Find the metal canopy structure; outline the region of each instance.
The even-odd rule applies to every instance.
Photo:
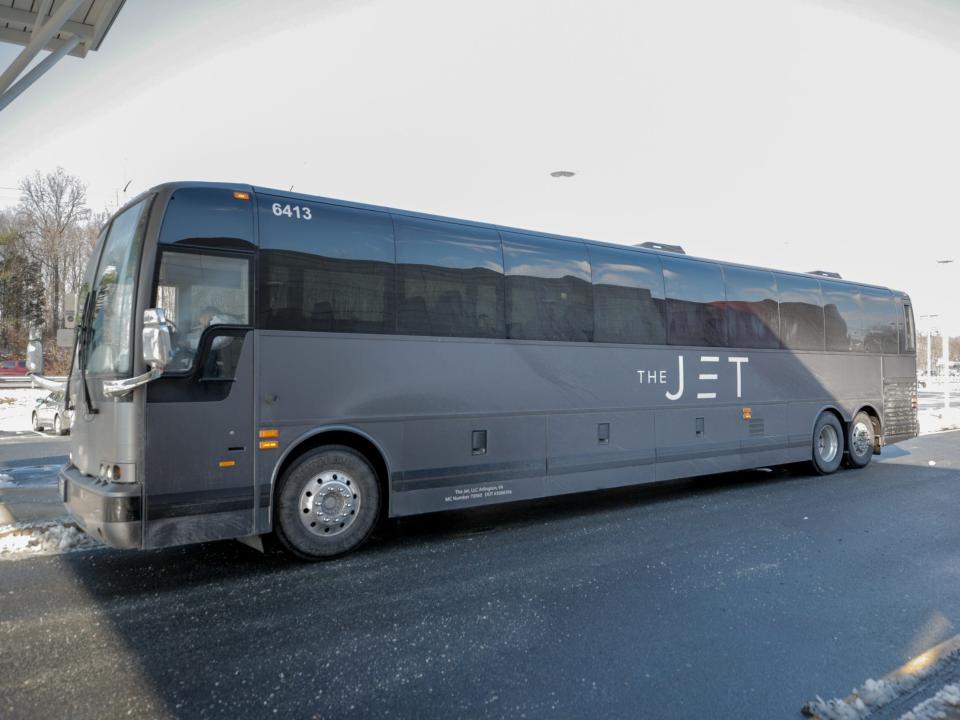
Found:
[[[0,0],[0,42],[24,46],[20,53],[0,75],[0,112],[34,82],[66,55],[82,58],[90,51],[98,50],[125,0]],[[47,55],[29,71],[24,72],[33,60],[46,50]]]

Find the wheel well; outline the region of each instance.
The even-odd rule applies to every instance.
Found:
[[[379,521],[388,516],[389,512],[389,493],[388,472],[386,462],[381,452],[371,441],[361,435],[345,430],[331,430],[313,435],[300,442],[283,460],[276,473],[274,480],[274,492],[277,483],[284,472],[304,454],[316,448],[328,445],[341,445],[346,446],[360,453],[373,467],[376,473],[381,492],[381,505]]]
[[[881,434],[882,425],[880,416],[876,409],[870,405],[865,405],[857,410],[854,414],[854,418],[858,412],[865,412],[872,420],[874,427],[874,433],[878,438]]]
[[[844,419],[841,413],[837,408],[833,407],[827,407],[822,410],[821,414],[827,413],[834,415],[840,424],[842,429],[846,430],[848,423]]]

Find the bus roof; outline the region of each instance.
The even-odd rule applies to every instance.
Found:
[[[805,272],[782,270],[736,262],[724,261],[692,255],[681,255],[673,252],[539,231],[401,209],[271,188],[239,183],[192,181],[176,181],[157,185],[142,193],[126,204],[130,205],[145,195],[161,191],[173,192],[178,189],[201,187],[206,188],[222,188],[226,190],[252,192],[258,195],[268,195],[313,202],[319,202],[357,209],[390,213],[411,218],[441,221],[508,232],[590,244],[661,256],[688,259],[717,264],[772,272],[886,290],[894,294],[909,297],[907,293],[884,286]]]

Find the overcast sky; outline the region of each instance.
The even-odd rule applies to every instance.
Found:
[[[801,271],[823,269],[910,292],[918,314],[941,313],[953,334],[960,334],[960,3],[949,0],[728,0],[646,1],[473,0],[127,1],[101,50],[82,60],[67,58],[0,114],[0,188],[14,188],[27,173],[62,166],[87,181],[92,206],[115,205],[130,180],[129,196],[168,179],[204,179],[250,183],[627,244],[650,240],[683,245],[690,254]],[[0,206],[16,203],[16,190],[0,189]],[[1,45],[0,65],[6,66],[18,50]],[[577,172],[573,179],[550,178],[560,168]]]

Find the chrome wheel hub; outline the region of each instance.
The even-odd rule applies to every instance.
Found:
[[[342,533],[352,525],[355,520],[361,504],[361,494],[352,477],[340,470],[328,470],[317,475],[307,482],[299,497],[299,517],[301,522],[308,531],[319,536],[332,536]]]
[[[830,425],[824,425],[818,434],[816,446],[819,457],[826,463],[830,463],[836,458],[839,448],[839,437],[834,427]]]
[[[872,449],[872,444],[871,431],[863,422],[856,423],[851,434],[851,450],[858,456],[862,456]]]

